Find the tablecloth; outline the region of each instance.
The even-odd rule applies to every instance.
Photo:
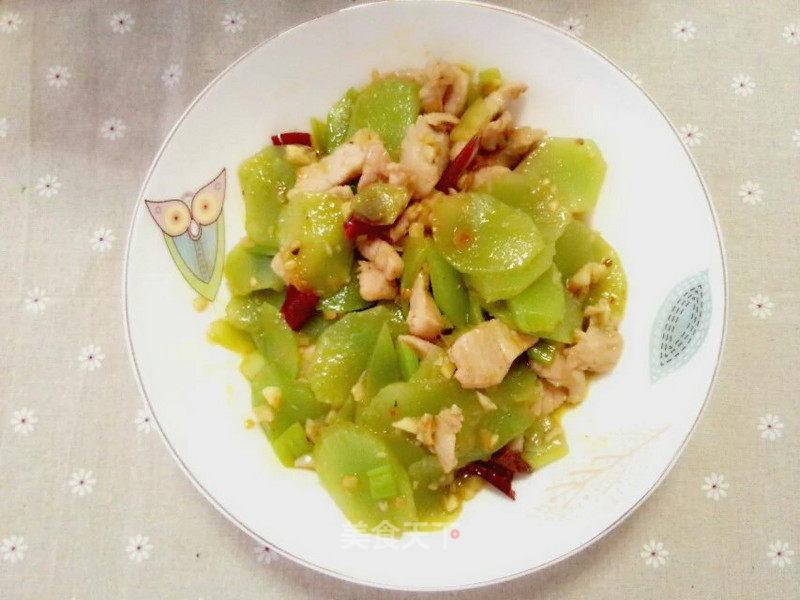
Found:
[[[399,598],[413,595],[373,590],[322,576],[256,544],[212,508],[175,465],[144,409],[125,348],[121,307],[122,267],[128,222],[142,179],[162,139],[188,103],[225,66],[261,40],[308,18],[354,4],[346,0],[118,1],[1,0],[0,9],[0,435],[0,599]],[[550,21],[607,53],[651,94],[678,128],[707,183],[722,227],[729,272],[728,332],[717,384],[699,425],[678,464],[653,496],[618,528],[583,553],[529,577],[458,595],[465,598],[777,598],[800,598],[800,416],[798,266],[800,230],[800,6],[793,0],[562,1],[514,0],[502,4]]]

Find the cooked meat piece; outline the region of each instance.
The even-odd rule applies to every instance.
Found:
[[[492,111],[492,117],[498,114],[506,109],[510,102],[516,99],[527,90],[527,85],[520,82],[515,82],[511,82],[503,83],[498,89],[488,95],[485,99],[485,103]]]
[[[386,181],[388,178],[388,168],[391,163],[391,159],[382,142],[377,138],[364,142],[365,157],[361,176],[359,179],[357,189],[360,190],[366,186],[376,182]]]
[[[367,301],[390,300],[396,297],[397,293],[397,286],[393,280],[387,280],[383,272],[375,263],[368,261],[359,261],[357,270],[359,281],[359,292],[362,298]]]
[[[565,390],[567,394],[566,400],[571,403],[578,403],[582,401],[586,392],[586,375],[576,364],[567,359],[563,350],[556,354],[550,365],[542,365],[531,361],[532,367],[537,374],[553,387]],[[556,400],[551,397],[551,401]]]
[[[437,352],[442,350],[440,347],[422,338],[411,335],[398,335],[398,341],[405,344],[410,347],[417,357],[421,360],[425,358],[433,352]]]
[[[623,348],[623,340],[619,332],[613,328],[603,328],[591,323],[586,331],[577,332],[578,341],[573,346],[566,349],[564,353],[568,363],[579,369],[596,373],[604,373],[609,371],[615,366],[619,359]]]
[[[432,126],[428,115],[421,115],[417,120],[407,131],[401,143],[400,164],[409,176],[412,192],[412,197],[416,199],[422,198],[431,193],[447,165],[450,140],[447,133],[436,129]],[[437,114],[437,123],[441,123]]]
[[[369,240],[364,238],[357,240],[356,245],[359,252],[369,261],[373,263],[384,275],[385,279],[390,281],[398,278],[402,274],[403,268],[403,263],[402,259],[394,247],[384,240],[378,239],[373,239]]]
[[[588,293],[592,285],[597,283],[606,277],[609,269],[604,265],[599,263],[591,262],[584,265],[567,280],[567,289],[579,298],[585,297]]]
[[[369,240],[360,238],[356,243],[358,250],[367,260],[359,262],[358,268],[359,286],[359,291],[362,298],[368,301],[385,300],[393,299],[397,293],[397,286],[395,280],[402,274],[403,266],[402,259],[394,248],[385,241],[378,239]]]
[[[385,151],[377,134],[369,129],[361,129],[354,134],[351,139],[338,147],[331,154],[312,164],[297,169],[296,183],[290,192],[289,197],[299,192],[323,192],[352,180],[361,174],[368,156],[372,162],[372,167],[376,169],[378,164],[382,159]]]
[[[541,416],[550,414],[562,405],[567,400],[567,391],[563,388],[555,386],[545,380],[543,383],[543,394],[541,399],[535,403],[532,408],[534,416]]]
[[[458,464],[455,450],[456,436],[462,427],[463,419],[463,414],[459,406],[454,404],[450,407],[442,409],[435,417],[428,412],[419,417],[405,417],[393,423],[393,427],[411,434],[428,450],[436,455],[444,472],[449,474]]]
[[[424,227],[429,226],[430,210],[430,205],[426,202],[412,202],[403,212],[389,231],[389,238],[394,242],[398,242],[404,238],[414,223],[419,223]]]
[[[469,75],[463,70],[455,65],[437,61],[429,64],[424,71],[426,80],[419,93],[423,113],[444,112],[458,116],[465,110],[469,83]]]
[[[437,337],[445,327],[444,320],[433,298],[428,290],[428,279],[425,273],[419,272],[412,288],[407,322],[411,334],[429,340]]]
[[[491,152],[504,147],[514,129],[514,124],[512,116],[508,111],[504,111],[500,115],[485,126],[481,132],[480,136],[480,145],[481,149]]]
[[[504,166],[499,165],[495,165],[482,168],[476,171],[469,172],[463,175],[459,181],[459,188],[462,190],[468,190],[476,188],[500,176],[510,173],[510,169]]]
[[[537,338],[514,331],[499,320],[493,319],[478,325],[458,338],[448,351],[450,357],[456,366],[455,377],[465,389],[483,388],[498,384],[502,381],[517,356],[536,342]]]
[[[521,127],[511,131],[506,142],[505,146],[489,154],[479,154],[473,163],[473,168],[477,170],[491,166],[503,166],[513,170],[546,136],[545,130],[535,130],[528,127]]]
[[[457,434],[461,429],[464,417],[462,412],[459,406],[454,404],[451,407],[443,409],[436,415],[435,420],[434,451],[438,458],[443,471],[447,473],[451,472],[458,464],[455,448]]]

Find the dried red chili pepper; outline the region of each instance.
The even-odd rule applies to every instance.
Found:
[[[477,154],[478,150],[478,136],[473,136],[459,153],[447,166],[435,187],[439,191],[447,193],[451,188],[456,188],[458,181],[462,174],[468,167]]]
[[[513,500],[515,497],[515,493],[511,487],[513,476],[513,472],[500,464],[484,461],[474,461],[459,469],[458,475],[474,475],[483,479]]]
[[[282,145],[298,144],[299,145],[312,146],[312,141],[310,133],[302,132],[286,132],[276,135],[271,135],[272,144],[277,146]]]
[[[492,455],[490,462],[501,465],[509,470],[513,473],[528,473],[532,472],[531,466],[527,463],[519,452],[511,449],[506,445]]]
[[[290,328],[295,331],[301,329],[306,322],[314,315],[320,297],[310,290],[301,290],[291,285],[287,287],[286,296],[280,311]]]
[[[378,225],[360,218],[352,214],[349,219],[344,224],[345,236],[348,240],[353,241],[360,236],[365,235],[368,239],[382,238],[391,226]]]

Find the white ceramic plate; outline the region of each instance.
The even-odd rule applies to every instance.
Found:
[[[642,502],[674,463],[699,416],[712,383],[722,341],[726,298],[723,257],[713,212],[698,173],[672,127],[651,100],[607,58],[552,26],[510,11],[469,3],[402,2],[366,5],[322,17],[292,29],[258,46],[224,71],[192,103],[162,146],[146,179],[132,220],[125,275],[125,315],[132,357],[145,396],[172,453],[203,494],[235,524],[299,562],[344,579],[387,588],[438,590],[478,586],[528,573],[570,555],[605,534]],[[396,544],[376,544],[374,537],[355,535],[311,473],[281,468],[261,432],[242,427],[249,409],[249,389],[238,373],[236,357],[205,342],[206,325],[222,314],[227,297],[224,284],[205,313],[191,310],[197,294],[183,278],[143,201],[186,198],[226,168],[224,218],[203,228],[198,243],[183,234],[170,250],[196,272],[195,288],[211,294],[207,283],[223,239],[228,249],[243,235],[243,207],[235,170],[241,161],[266,144],[270,133],[307,128],[309,116],[320,116],[349,86],[367,82],[370,71],[422,65],[434,56],[481,67],[498,66],[507,77],[527,82],[530,88],[519,113],[520,123],[545,128],[554,135],[592,137],[604,152],[609,168],[593,223],[620,252],[630,283],[629,303],[622,329],[627,344],[621,362],[611,375],[593,384],[587,401],[563,420],[571,451],[568,457],[517,483],[516,503],[488,490],[467,504],[457,523],[440,533],[406,537]]]

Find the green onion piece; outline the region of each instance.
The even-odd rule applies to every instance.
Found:
[[[388,463],[369,470],[366,474],[369,484],[369,488],[371,496],[374,500],[380,500],[394,498],[399,494],[398,486],[393,473],[392,468]]]
[[[478,82],[481,94],[483,95],[487,95],[500,87],[502,80],[502,76],[498,68],[489,68],[478,72]]]
[[[522,456],[531,466],[535,470],[553,462],[565,456],[568,452],[568,446],[562,429],[556,418],[551,415],[539,417],[526,433]]]
[[[246,355],[252,352],[255,348],[250,334],[234,327],[224,319],[217,319],[210,324],[207,333],[207,339],[211,342],[232,351],[242,355]]]
[[[528,350],[528,355],[530,358],[538,363],[546,366],[551,364],[555,356],[558,346],[558,345],[548,340],[540,340],[538,343]]]
[[[266,366],[266,359],[259,352],[254,352],[247,355],[242,361],[239,368],[242,375],[250,381],[253,381],[261,370]]]
[[[313,118],[311,120],[311,136],[313,148],[321,155],[327,154],[327,124],[319,119]]]
[[[478,294],[472,290],[468,290],[468,325],[476,325],[482,323],[484,319],[481,300]]]
[[[295,422],[276,438],[273,442],[273,447],[275,452],[282,464],[289,467],[293,466],[296,459],[301,456],[310,452],[313,448],[312,444],[307,440],[304,428],[299,422]]]
[[[419,367],[419,360],[410,347],[402,342],[397,342],[397,353],[401,374],[404,380],[407,381],[415,374]]]

